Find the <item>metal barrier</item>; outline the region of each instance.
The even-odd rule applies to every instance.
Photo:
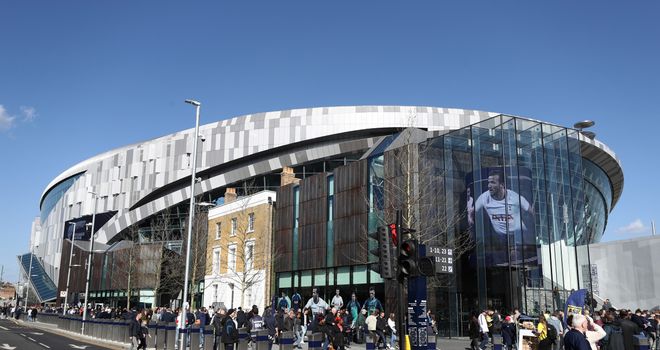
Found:
[[[252,339],[255,343],[255,347],[253,347],[253,350],[268,350],[269,344],[268,345],[269,339],[269,335],[268,330],[255,330],[250,333]]]
[[[428,339],[427,348],[429,350],[436,350],[436,335],[431,332],[430,331]],[[502,350],[501,348],[500,350]]]
[[[239,339],[238,344],[238,349],[236,350],[247,350],[248,347],[249,337],[247,328],[239,328],[238,331],[238,335]]]
[[[308,336],[308,349],[311,350],[320,350],[322,347],[323,336],[325,336],[321,333],[312,333],[311,336]],[[367,350],[372,350],[373,350],[373,341],[372,343],[372,348],[370,349],[369,348],[367,344]]]
[[[157,350],[161,350],[165,349],[166,336],[167,332],[166,329],[167,323],[165,322],[158,322],[157,325],[157,329],[155,337],[155,347]]]
[[[650,349],[649,342],[648,338],[647,338],[643,335],[633,335],[633,341],[634,349],[637,350],[648,350]]]
[[[190,349],[195,349],[195,350],[199,349],[200,345],[200,330],[199,325],[192,325],[192,327],[188,328],[189,338]]]
[[[131,321],[123,321],[123,324],[121,333],[120,342],[128,343],[132,343],[131,342],[130,325]]]
[[[123,325],[122,321],[115,320],[111,322],[112,335],[110,339],[113,341],[118,342],[120,341],[120,339],[121,329]]]
[[[212,326],[208,325],[209,326],[204,326],[202,330],[205,337],[204,346],[204,350],[213,350],[213,347],[215,339],[214,335],[214,331]]]
[[[498,334],[494,334],[492,337],[492,349],[495,350],[503,350],[503,340],[502,336]]]
[[[174,350],[176,347],[176,323],[172,322],[168,323],[167,322],[166,331],[166,345],[165,349],[170,350]]]
[[[368,333],[365,338],[365,342],[366,350],[374,350],[376,349],[376,345],[374,342],[374,340],[371,333]]]
[[[156,321],[149,321],[147,326],[149,333],[151,337],[147,336],[147,341],[151,340],[152,343],[153,341],[154,347],[155,347],[157,336],[158,327]]]
[[[280,346],[280,350],[293,350],[294,336],[294,332],[292,331],[285,331],[280,334],[279,344]]]

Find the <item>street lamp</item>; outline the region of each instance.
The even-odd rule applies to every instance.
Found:
[[[70,254],[68,267],[67,278],[66,288],[66,292],[63,309],[63,315],[65,315],[67,310],[68,302],[69,289],[70,277],[71,267],[75,240],[76,228],[76,222],[73,222],[68,224],[73,225],[72,238],[70,250]]]
[[[86,281],[85,290],[85,303],[83,309],[82,323],[81,334],[85,335],[84,334],[85,330],[85,324],[87,313],[87,306],[89,299],[89,288],[91,273],[92,262],[95,236],[94,227],[95,229],[95,217],[97,209],[97,203],[98,195],[94,192],[88,192],[93,195],[94,199],[94,208],[93,212],[90,233],[91,231],[91,239],[89,256],[88,261]]]
[[[30,264],[28,272],[28,282],[26,295],[25,306],[25,310],[27,313],[27,306],[29,298],[29,294],[31,282],[31,278],[33,275],[31,274],[33,258],[34,252],[33,254],[33,249],[30,249]]]
[[[188,98],[185,102],[196,107],[195,131],[192,135],[193,143],[193,154],[191,174],[190,197],[188,233],[186,251],[185,273],[183,297],[182,304],[182,308],[179,320],[180,336],[180,345],[179,349],[185,349],[185,338],[184,334],[186,314],[186,310],[188,294],[189,272],[191,246],[192,228],[194,216],[195,201],[194,192],[196,177],[197,147],[199,135],[200,102]]]
[[[585,120],[574,123],[574,126],[579,132],[588,138],[592,140],[596,137],[595,133],[591,131],[584,131],[583,129],[589,128],[595,125],[595,122],[591,120]]]

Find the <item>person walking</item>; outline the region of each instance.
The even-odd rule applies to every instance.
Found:
[[[596,324],[590,316],[586,316],[588,323],[588,327],[585,333],[586,337],[590,344],[592,350],[598,350],[598,342],[605,337],[606,333],[600,325]]]
[[[129,328],[131,340],[131,350],[139,349],[140,344],[141,332],[142,334],[140,320],[142,315],[138,313],[136,316],[132,317],[129,324]]]
[[[468,325],[468,333],[470,340],[470,346],[471,350],[479,350],[479,346],[481,335],[478,318],[477,318],[476,314],[472,314],[470,321]]]
[[[538,350],[550,350],[551,344],[550,340],[548,337],[548,325],[545,317],[542,313],[539,317],[539,321],[537,327],[536,333],[539,339],[539,343]]]
[[[488,314],[488,310],[485,310],[479,315],[478,320],[480,331],[480,341],[479,348],[482,350],[486,350],[489,340],[489,330],[487,318]]]
[[[390,313],[388,320],[388,329],[391,336],[390,339],[390,343],[388,344],[388,348],[392,349],[396,349],[397,339],[396,330],[395,315],[394,313]]]
[[[224,344],[225,350],[234,350],[234,346],[239,340],[237,324],[235,320],[236,318],[236,309],[229,309],[224,320],[224,331],[222,337],[222,343]]]

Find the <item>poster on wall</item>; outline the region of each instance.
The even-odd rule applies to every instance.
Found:
[[[474,237],[483,237],[485,248],[485,266],[504,266],[508,265],[519,266],[526,264],[535,264],[538,260],[536,248],[536,238],[535,233],[532,178],[530,169],[521,167],[486,167],[467,175],[466,180],[466,187],[467,223]]]

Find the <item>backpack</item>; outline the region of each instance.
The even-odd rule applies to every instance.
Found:
[[[557,340],[558,334],[556,329],[553,325],[548,323],[547,326],[547,339],[549,339],[552,344],[555,344]]]

